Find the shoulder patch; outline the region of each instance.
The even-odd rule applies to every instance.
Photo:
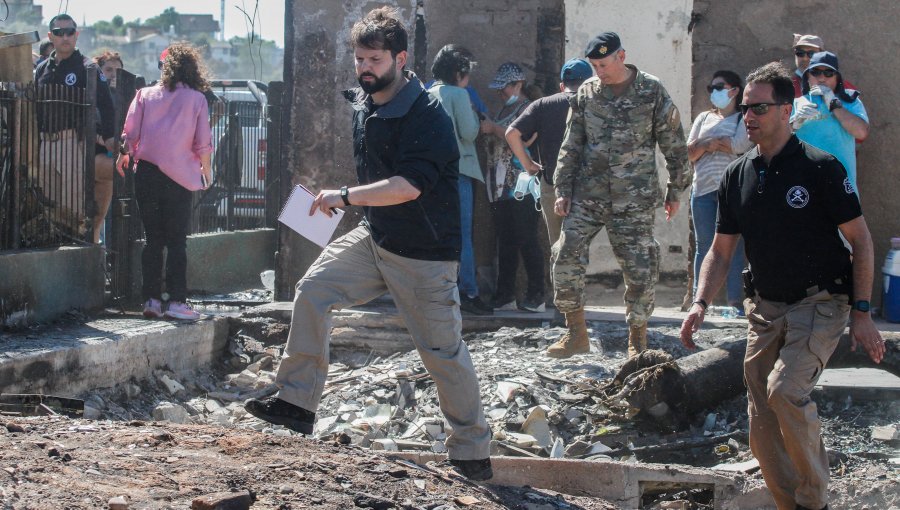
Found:
[[[850,177],[846,177],[843,182],[844,188],[845,193],[850,194],[856,193],[854,187],[849,178]]]

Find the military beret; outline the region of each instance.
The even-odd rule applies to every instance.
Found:
[[[604,58],[618,51],[622,46],[619,36],[614,32],[604,32],[591,39],[587,45],[585,51],[585,58],[598,59]]]

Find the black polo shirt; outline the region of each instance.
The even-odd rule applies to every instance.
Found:
[[[48,59],[39,64],[35,70],[35,82],[38,86],[57,85],[86,89],[87,69],[97,72],[96,105],[99,120],[97,130],[104,140],[113,137],[115,133],[115,115],[113,101],[107,80],[96,64],[83,56],[77,48],[68,58],[57,62],[55,50]],[[67,129],[80,129],[83,116],[80,109],[71,98],[61,97],[45,92],[40,95],[41,100],[38,119],[40,132],[55,132]]]
[[[717,234],[742,234],[756,290],[762,298],[777,301],[793,302],[806,296],[806,289],[819,285],[833,292],[850,293],[851,257],[839,235],[838,226],[862,215],[860,204],[844,168],[834,157],[803,142],[793,136],[767,167],[757,146],[730,164],[726,170],[718,194]]]

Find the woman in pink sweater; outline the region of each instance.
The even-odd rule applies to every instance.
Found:
[[[144,316],[150,318],[165,316],[178,319],[196,319],[200,315],[186,302],[186,237],[189,231],[193,191],[206,188],[210,180],[211,133],[206,99],[202,92],[210,89],[198,50],[187,44],[175,44],[164,50],[160,58],[161,79],[156,85],[138,90],[128,112],[123,131],[124,145],[116,167],[121,175],[132,157],[136,161],[135,184],[136,196],[145,232],[146,243],[142,256]],[[167,297],[162,294],[163,248],[167,250],[165,278]]]

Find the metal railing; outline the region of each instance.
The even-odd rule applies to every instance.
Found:
[[[69,244],[84,244],[92,238],[92,216],[95,210],[94,197],[94,150],[96,134],[96,114],[93,105],[96,92],[96,80],[87,79],[87,89],[57,85],[42,85],[5,82],[0,83],[0,205],[0,250],[52,247]]]

